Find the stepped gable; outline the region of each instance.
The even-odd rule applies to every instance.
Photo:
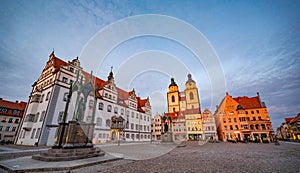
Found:
[[[127,107],[129,106],[125,103],[125,100],[128,100],[128,97],[134,92],[136,92],[133,90],[128,92],[118,87],[116,87],[118,94],[118,104]],[[54,65],[56,69],[58,69],[62,66],[67,66],[68,64],[68,63],[60,59],[54,55],[54,52],[52,52],[49,57],[50,57],[49,61],[54,60],[55,65]],[[105,81],[93,75],[95,83],[95,86],[93,86],[99,90],[103,89],[103,88],[108,82],[109,81]],[[138,110],[141,112],[145,113],[145,111],[140,107],[144,107],[148,99],[142,99],[139,97],[137,97],[138,105]],[[90,73],[86,72],[87,71],[82,70],[82,74],[84,75],[86,79],[85,81],[89,81],[90,79]],[[97,91],[97,96],[98,98],[102,98],[101,94],[98,92]],[[113,78],[113,74],[111,71],[109,74],[109,78]],[[122,101],[124,102],[119,102]]]
[[[260,102],[259,96],[252,97],[250,98],[246,96],[241,97],[233,98],[236,102],[237,101],[244,109],[250,109],[261,108],[263,107]]]
[[[22,117],[27,104],[26,102],[13,102],[5,100],[4,101],[1,97],[0,102],[0,107],[6,108],[9,109],[11,109],[6,112],[7,113],[3,112],[0,114],[14,116],[18,117]],[[12,110],[19,110],[22,112],[19,114],[13,114]]]
[[[141,99],[140,97],[136,97],[138,102],[138,111],[145,113],[145,111],[141,108],[144,107],[147,101],[147,99]]]

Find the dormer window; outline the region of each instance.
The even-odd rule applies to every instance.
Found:
[[[74,68],[72,67],[71,66],[69,70],[72,72],[74,72]]]

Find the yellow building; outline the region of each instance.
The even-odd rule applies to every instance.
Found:
[[[198,93],[198,89],[195,82],[192,78],[192,74],[188,74],[188,79],[185,84],[185,90],[182,92],[180,92],[174,78],[171,78],[171,83],[169,86],[169,90],[167,94],[168,106],[168,113],[164,114],[167,115],[171,118],[172,123],[172,131],[175,133],[180,132],[180,136],[186,136],[186,140],[198,140],[203,138],[202,118],[201,113],[200,102]],[[185,121],[185,132],[180,128],[184,127],[180,124]]]

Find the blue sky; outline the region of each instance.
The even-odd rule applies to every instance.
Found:
[[[294,116],[300,111],[300,69],[300,1],[166,1],[63,1],[59,0],[43,1],[37,1],[1,0],[0,5],[0,64],[1,81],[0,96],[9,100],[22,100],[27,101],[32,85],[39,76],[53,48],[57,56],[66,61],[81,55],[84,48],[92,38],[105,27],[117,21],[131,16],[147,14],[155,14],[169,16],[183,21],[191,25],[204,35],[214,49],[220,61],[226,82],[226,90],[234,97],[245,95],[251,97],[260,92],[262,101],[266,102],[275,129],[280,124],[284,118]],[[215,109],[211,102],[212,88],[209,77],[203,65],[190,50],[173,40],[154,36],[145,36],[131,39],[115,47],[104,60],[97,72],[98,77],[105,79],[110,69],[110,66],[114,66],[114,71],[117,75],[119,70],[135,67],[128,63],[133,56],[140,53],[154,50],[161,52],[160,62],[166,66],[170,66],[169,60],[161,54],[169,54],[179,68],[186,67],[192,74],[199,88],[202,109],[209,108],[213,113]],[[165,97],[170,80],[170,76],[174,77],[182,91],[186,80],[186,74],[166,74],[162,66],[161,71],[147,69],[133,78],[127,79],[130,83],[129,88],[135,88],[140,96],[145,97],[149,95],[153,106],[153,112],[164,112],[166,102]],[[121,86],[121,80],[116,76],[117,85]],[[181,34],[189,36],[188,33],[182,32]]]

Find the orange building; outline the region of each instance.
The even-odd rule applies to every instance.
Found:
[[[256,96],[250,98],[246,96],[234,98],[227,93],[225,97],[217,108],[215,115],[216,122],[218,135],[219,139],[224,141],[228,140],[241,141],[247,141],[268,142],[273,140],[274,131],[268,113],[267,108],[264,102],[261,102],[260,97],[258,92]]]

